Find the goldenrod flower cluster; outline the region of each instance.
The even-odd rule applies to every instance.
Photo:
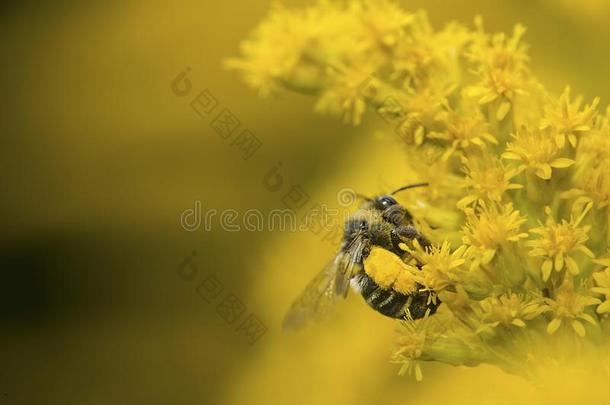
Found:
[[[228,63],[241,71],[249,84],[265,95],[284,88],[317,96],[317,111],[339,115],[349,124],[359,125],[366,110],[376,112],[404,146],[411,172],[431,185],[423,192],[427,204],[411,209],[434,247],[405,246],[405,263],[416,281],[443,303],[436,314],[420,320],[405,320],[393,360],[421,380],[420,361],[439,361],[454,365],[495,364],[512,373],[529,374],[545,361],[561,361],[593,353],[599,363],[610,363],[610,226],[610,110],[600,113],[598,98],[587,102],[565,90],[558,98],[548,93],[528,68],[529,57],[523,39],[525,28],[517,24],[511,35],[487,33],[478,17],[472,27],[454,23],[440,30],[433,29],[424,12],[409,13],[387,0],[357,0],[349,2],[322,1],[308,8],[292,10],[278,5],[244,44],[242,57]]]

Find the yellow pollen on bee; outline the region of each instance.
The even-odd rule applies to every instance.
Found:
[[[416,291],[416,283],[409,267],[395,254],[385,249],[377,247],[373,247],[369,255],[364,262],[364,270],[381,288],[391,289],[404,294],[410,294]]]

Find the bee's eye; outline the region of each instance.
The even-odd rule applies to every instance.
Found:
[[[382,196],[377,199],[377,202],[381,207],[386,208],[397,204],[397,202],[393,197],[389,196]]]

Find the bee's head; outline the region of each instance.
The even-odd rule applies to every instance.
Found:
[[[392,206],[399,204],[397,202],[392,196],[388,195],[382,195],[377,197],[376,197],[372,200],[372,204],[374,208],[380,211],[384,211]]]
[[[366,209],[370,210],[371,209],[382,212],[393,206],[399,205],[395,198],[390,195],[380,195],[372,198],[361,196],[360,197],[364,200],[360,207],[362,209]]]
[[[393,196],[397,193],[408,189],[420,187],[428,186],[428,183],[415,183],[417,184],[412,184],[401,187],[386,195],[382,195],[372,198],[370,198],[365,195],[359,194],[355,194],[359,197],[364,200],[364,205],[363,203],[362,208],[374,208],[382,211],[388,208],[398,204]]]
[[[406,209],[399,204],[393,196],[398,192],[412,188],[426,186],[429,184],[425,183],[419,183],[417,184],[413,184],[402,187],[394,191],[388,195],[382,195],[372,198],[362,197],[366,200],[361,208],[368,209],[373,209],[381,212],[385,220],[397,225],[403,223],[401,222],[411,220],[412,216]]]
[[[410,221],[412,217],[408,210],[401,205],[390,195],[382,195],[373,199],[372,202],[373,209],[380,211],[384,220],[395,225],[400,225],[406,221]]]

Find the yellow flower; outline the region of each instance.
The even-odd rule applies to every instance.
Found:
[[[458,268],[465,263],[464,254],[467,246],[461,246],[452,252],[448,242],[441,243],[441,246],[434,246],[426,250],[414,239],[414,248],[410,248],[404,244],[400,245],[402,249],[410,253],[417,262],[422,264],[421,270],[414,275],[416,281],[427,289],[439,293],[459,279]]]
[[[610,162],[606,161],[602,161],[599,165],[590,170],[583,180],[583,190],[597,203],[599,208],[607,207],[610,203]]]
[[[610,107],[609,107],[605,116],[597,120],[596,128],[590,132],[587,136],[582,138],[578,145],[577,158],[580,163],[596,164],[610,158]]]
[[[394,77],[404,80],[406,85],[417,87],[422,87],[423,83],[427,83],[430,74],[435,65],[439,64],[442,53],[435,43],[435,37],[431,35],[432,29],[424,12],[420,12],[414,18],[412,30],[413,34],[405,36],[403,40],[398,43],[394,51],[392,65]]]
[[[447,141],[449,146],[443,156],[445,160],[458,149],[462,151],[474,145],[478,147],[484,147],[486,143],[497,144],[497,140],[488,131],[487,125],[481,116],[475,113],[463,116],[453,111],[448,111],[444,120],[447,128],[443,131],[429,133],[428,137],[432,139],[438,139]]]
[[[501,33],[490,36],[484,33],[482,19],[478,16],[474,21],[478,29],[478,40],[474,42],[473,46],[469,55],[469,60],[483,65],[487,68],[525,73],[527,69],[527,64],[529,57],[526,52],[527,46],[521,41],[527,29],[522,25],[518,24],[514,27],[512,37],[508,38],[505,34]]]
[[[426,315],[424,318],[416,321],[410,320],[402,323],[404,329],[402,334],[398,339],[398,348],[394,353],[392,362],[402,364],[398,375],[414,375],[417,381],[423,381],[423,375],[420,363],[418,360],[422,355],[428,339],[428,327],[430,323],[430,317]]]
[[[423,143],[429,128],[439,127],[443,125],[442,121],[444,112],[443,108],[446,102],[446,98],[450,89],[426,88],[416,92],[405,90],[407,96],[400,100],[407,115],[401,120],[396,129],[398,135],[408,144],[413,144],[420,145]],[[384,111],[380,110],[381,114],[385,115]]]
[[[462,199],[458,203],[458,207],[462,209],[474,202],[479,201],[488,201],[500,203],[508,190],[522,189],[523,185],[516,183],[511,183],[511,179],[518,173],[515,169],[509,169],[505,168],[501,161],[489,154],[485,154],[481,156],[472,156],[461,159],[464,166],[463,170],[466,175],[463,185],[469,189],[469,193]]]
[[[574,164],[574,160],[560,157],[561,149],[550,135],[538,129],[531,129],[523,125],[514,136],[513,134],[514,141],[507,144],[506,152],[502,153],[502,158],[509,160],[515,160],[520,161],[519,170],[531,170],[539,177],[546,180],[550,179],[552,174],[552,168],[565,168]]]
[[[596,286],[590,289],[592,292],[603,295],[605,299],[597,308],[597,313],[602,314],[606,313],[610,313],[610,259],[604,259],[600,260],[596,260],[595,262],[606,266],[608,267],[603,271],[596,272],[591,276],[595,279]]]
[[[290,10],[278,4],[272,10],[268,18],[256,29],[252,39],[246,41],[242,44],[241,49],[243,56],[238,59],[231,59],[226,62],[228,67],[243,72],[246,82],[256,89],[262,94],[266,95],[277,90],[285,77],[291,74],[299,65],[302,60],[302,56],[311,42],[319,38],[319,33],[310,29],[313,18],[319,21],[313,14],[313,10],[305,11]],[[320,19],[324,13],[319,13]]]
[[[575,218],[571,216],[570,221],[562,220],[559,224],[554,220],[550,208],[546,207],[547,220],[545,226],[531,229],[530,232],[539,235],[538,239],[527,242],[527,246],[531,247],[529,255],[535,257],[542,257],[543,263],[541,268],[543,281],[547,281],[553,269],[557,272],[562,272],[565,266],[571,275],[577,275],[580,270],[577,261],[572,257],[576,252],[580,252],[591,258],[595,256],[585,244],[588,239],[588,233],[591,226],[586,225],[581,227],[578,226],[591,207],[589,204],[579,217]]]
[[[600,300],[591,296],[575,291],[574,284],[570,281],[564,281],[560,288],[555,291],[555,298],[544,298],[548,312],[552,312],[552,319],[547,326],[547,332],[552,335],[557,331],[564,321],[569,322],[574,331],[581,337],[585,337],[586,333],[584,326],[579,320],[583,320],[593,325],[597,325],[596,320],[589,314],[586,311],[588,307],[599,304]]]
[[[500,206],[483,204],[475,210],[471,208],[466,208],[467,224],[464,226],[462,242],[468,246],[467,254],[474,259],[471,268],[475,268],[482,264],[487,264],[491,262],[501,244],[508,242],[515,242],[523,238],[527,238],[528,234],[520,231],[521,226],[526,220],[520,215],[519,211],[514,210],[513,205],[510,203]]]
[[[610,107],[603,116],[597,113],[598,98],[586,105],[570,96],[569,87],[555,100],[529,71],[526,47],[521,40],[526,29],[517,25],[511,35],[485,33],[480,19],[475,20],[475,30],[456,22],[437,32],[423,13],[406,13],[391,0],[350,0],[338,3],[323,0],[308,8],[293,10],[277,7],[243,46],[241,58],[231,63],[242,71],[247,81],[264,93],[280,87],[318,97],[317,111],[340,114],[349,123],[360,124],[366,107],[371,107],[383,119],[381,131],[399,138],[406,155],[405,177],[430,183],[407,204],[415,225],[433,244],[425,249],[416,242],[399,245],[406,253],[400,257],[383,250],[373,249],[364,266],[385,287],[410,292],[417,288],[430,291],[430,299],[443,301],[437,313],[422,320],[407,320],[394,360],[403,366],[401,370],[422,379],[420,361],[437,361],[455,365],[474,366],[483,362],[530,377],[540,364],[554,363],[566,356],[552,352],[566,336],[548,337],[566,324],[565,331],[586,337],[581,344],[571,346],[574,358],[599,347],[601,353],[610,353],[610,260],[594,261],[607,267],[602,271],[595,270],[592,258],[609,247],[610,167]],[[595,325],[595,333],[587,333],[586,324]],[[543,223],[537,221],[541,213],[546,213]],[[405,168],[387,167],[402,172]]]
[[[547,106],[544,116],[541,121],[541,130],[551,128],[555,134],[555,140],[559,148],[563,148],[567,139],[572,147],[577,147],[577,136],[587,132],[591,131],[597,111],[597,107],[599,103],[599,98],[595,98],[591,104],[584,107],[583,112],[579,111],[582,100],[578,99],[572,103],[570,101],[570,88],[568,85],[557,102]]]
[[[515,326],[521,328],[527,327],[525,321],[531,320],[539,316],[544,310],[543,301],[539,298],[533,298],[520,294],[510,292],[497,297],[490,297],[481,301],[473,308],[481,322],[481,324],[476,332],[479,333],[495,328],[500,325],[506,327]]]
[[[423,318],[414,321],[407,313],[407,319],[401,322],[401,327],[396,348],[392,356],[392,362],[401,365],[399,375],[413,375],[417,381],[421,381],[423,377],[420,361],[431,358],[442,358],[447,364],[462,364],[469,356],[478,355],[475,345],[471,340],[472,334],[465,330],[462,324],[454,323],[441,314],[431,316],[428,311]],[[447,332],[451,328],[455,336],[450,336]]]
[[[356,12],[357,17],[361,18],[363,24],[366,31],[365,39],[370,42],[370,46],[378,46],[385,49],[393,48],[404,37],[405,33],[404,29],[416,19],[414,15],[406,12],[395,3],[388,0],[370,0],[359,3],[353,3],[352,7]]]
[[[476,98],[480,104],[487,104],[498,100],[498,107],[496,111],[496,119],[500,121],[504,119],[510,110],[516,94],[525,94],[527,66],[528,57],[525,51],[526,47],[520,42],[525,30],[524,26],[516,25],[512,38],[508,38],[503,34],[497,34],[490,37],[483,32],[481,20],[477,18],[476,23],[479,28],[479,34],[467,56],[469,60],[477,66],[477,73],[480,79],[478,84],[468,87],[465,91],[467,96]]]
[[[602,208],[610,205],[610,128],[605,128],[607,117],[603,122],[603,127],[599,130],[582,139],[578,146],[576,164],[575,176],[579,181],[581,185],[580,191],[585,193],[597,203],[598,208]]]
[[[353,68],[349,68],[343,67],[339,69],[328,68],[327,74],[329,83],[321,95],[316,105],[316,111],[323,112],[328,112],[338,115],[342,115],[345,122],[354,125],[360,124],[362,115],[364,114],[366,107],[365,95],[362,90],[362,84],[366,82],[371,76],[373,69],[364,65]]]

